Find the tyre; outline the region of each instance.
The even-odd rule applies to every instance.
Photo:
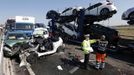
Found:
[[[72,15],[76,16],[78,12],[75,8],[72,13]]]
[[[105,8],[104,8],[100,11],[100,15],[104,15],[103,16],[108,14],[109,13],[109,9]]]
[[[54,10],[51,10],[47,12],[46,17],[48,19],[52,19],[53,18],[57,19],[59,17],[59,13]]]
[[[131,20],[127,22],[129,25],[134,25],[134,20]]]
[[[128,17],[130,20],[134,20],[134,12],[130,13]]]

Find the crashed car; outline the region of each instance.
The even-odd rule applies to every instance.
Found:
[[[71,24],[67,23],[66,24],[62,26],[61,31],[64,35],[65,32],[65,37],[63,38],[67,38],[68,36],[68,34],[71,39],[75,39],[79,37],[79,35],[77,31],[77,27]],[[66,36],[66,34],[67,34],[67,35]]]
[[[4,50],[4,55],[7,57],[11,57],[17,55],[20,48],[19,44],[20,45],[22,43],[27,42],[29,38],[26,36],[27,35],[22,32],[17,32],[13,31],[15,32],[7,32],[7,33],[4,40],[4,46],[3,50],[4,48],[3,52]]]
[[[100,2],[90,6],[85,10],[85,15],[88,16],[103,16],[107,15],[111,16],[117,12],[117,9],[112,2],[104,1],[105,2]]]
[[[33,36],[36,37],[40,36],[46,39],[49,37],[49,33],[47,29],[48,28],[44,28],[40,27],[41,28],[35,28],[33,32]]]
[[[42,28],[37,28],[39,29],[35,29],[34,33],[33,31],[33,35],[32,39],[29,39],[32,41],[28,42],[34,47],[37,47],[37,51],[35,51],[38,55],[39,56],[47,55],[52,54],[58,51],[57,50],[61,45],[62,47],[63,42],[62,38],[59,37],[58,34],[55,34],[51,37],[50,38],[47,30],[48,29]]]
[[[47,43],[53,43],[51,44],[52,46],[54,48],[50,49],[46,48],[46,47],[43,48],[43,51],[39,51],[40,47],[42,50],[41,46],[42,48],[44,45],[45,47],[46,41],[44,44],[44,39],[43,39],[39,37],[40,39],[39,41],[38,39],[38,44],[35,45],[35,43],[31,41],[28,42],[30,43],[24,43],[22,44],[22,48],[19,50],[21,51],[19,55],[19,57],[21,61],[20,62],[20,66],[19,64],[20,67],[25,66],[30,66],[29,62],[33,60],[34,58],[35,60],[37,56],[38,57],[49,55],[57,52],[60,50],[62,50],[62,48],[59,48],[62,46],[63,42],[63,40],[59,37],[55,38],[57,37],[51,38],[51,42],[50,41],[46,43],[49,44],[46,46],[48,47],[50,44]],[[25,46],[29,46],[30,47],[25,49]],[[35,41],[37,39],[36,37]],[[25,50],[23,50],[24,48]]]

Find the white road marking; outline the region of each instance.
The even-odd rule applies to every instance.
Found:
[[[75,72],[79,69],[79,67],[75,67],[68,72],[72,74]]]
[[[63,70],[63,68],[59,65],[57,66],[58,70]]]

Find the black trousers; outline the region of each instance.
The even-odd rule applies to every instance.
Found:
[[[87,68],[89,60],[90,54],[85,54],[84,57],[84,68]]]

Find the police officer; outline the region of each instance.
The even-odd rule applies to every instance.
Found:
[[[84,35],[85,39],[82,43],[82,49],[84,53],[84,68],[87,69],[88,69],[88,64],[89,60],[90,52],[93,52],[93,48],[92,50],[90,43],[90,38],[89,40],[90,35],[89,34],[85,34],[87,35]]]

